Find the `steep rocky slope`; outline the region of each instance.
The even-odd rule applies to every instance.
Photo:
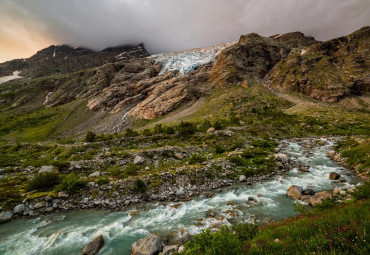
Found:
[[[347,36],[342,37],[325,42],[317,43],[305,49],[297,49],[292,51],[287,58],[276,65],[265,80],[265,84],[269,87],[275,89],[293,92],[299,92],[307,96],[324,101],[331,102],[336,102],[347,96],[360,95],[370,91],[370,27],[365,27]]]
[[[54,112],[54,108],[65,113],[73,108],[73,114],[62,115],[60,123],[67,123],[73,132],[80,132],[90,129],[100,132],[121,132],[132,123],[143,120],[147,121],[191,107],[195,102],[199,103],[196,108],[201,107],[205,100],[222,89],[234,86],[252,87],[263,82],[270,88],[284,93],[299,92],[316,99],[334,102],[346,96],[358,95],[369,91],[369,28],[365,27],[348,36],[325,42],[319,42],[298,32],[268,37],[263,37],[253,33],[241,36],[238,42],[168,54],[161,54],[147,57],[145,49],[141,46],[134,48],[109,48],[101,52],[96,53],[80,48],[75,49],[65,46],[52,46],[39,52],[24,63],[39,63],[21,72],[27,79],[14,80],[0,85],[0,113],[6,116],[28,112],[46,107],[45,112]],[[0,65],[0,70],[18,70],[14,66],[19,60]]]
[[[84,48],[73,48],[67,45],[55,46],[53,45],[38,52],[34,55],[27,59],[19,59],[6,62],[0,64],[0,76],[10,75],[13,71],[21,71],[21,76],[29,78],[33,78],[42,77],[50,75],[67,73],[89,68],[100,66],[107,63],[121,61],[125,59],[138,58],[149,56],[143,45],[114,47],[108,48],[101,51],[97,52]]]

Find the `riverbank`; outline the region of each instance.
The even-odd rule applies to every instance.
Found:
[[[73,210],[107,209],[113,211],[123,211],[132,206],[141,206],[150,203],[162,203],[187,201],[199,196],[210,198],[225,189],[235,189],[244,185],[251,185],[262,181],[271,180],[278,176],[282,176],[292,169],[297,168],[299,172],[306,168],[298,159],[295,155],[288,155],[287,146],[291,143],[297,143],[302,149],[302,153],[304,157],[309,158],[312,154],[312,149],[331,143],[330,150],[334,150],[334,145],[340,138],[308,138],[304,139],[294,138],[293,139],[281,141],[274,151],[275,159],[275,169],[269,173],[264,175],[255,175],[248,177],[244,175],[242,171],[234,172],[238,165],[230,162],[222,158],[216,159],[198,166],[184,166],[176,169],[176,171],[167,171],[157,175],[150,174],[141,178],[144,183],[158,183],[158,186],[153,185],[144,192],[136,193],[129,189],[134,181],[134,178],[121,179],[111,180],[107,179],[108,183],[93,182],[93,181],[88,182],[87,187],[74,194],[68,194],[64,192],[54,193],[47,192],[38,194],[39,197],[33,198],[31,194],[20,204],[15,207],[14,213],[12,219],[18,219],[24,217],[38,217],[45,214],[62,212]],[[241,157],[244,150],[237,149],[226,156],[226,159]],[[216,174],[212,173],[215,169],[213,168],[218,168]],[[200,185],[196,180],[204,180]]]
[[[298,185],[306,189],[310,188],[317,192],[324,190],[332,190],[336,187],[348,188],[357,183],[357,179],[351,176],[347,170],[328,159],[327,155],[334,145],[335,139],[314,139],[296,139],[282,143],[274,153],[287,155],[291,162],[291,170],[269,180],[256,182],[249,185],[236,179],[237,187],[218,192],[209,197],[199,196],[187,201],[174,201],[166,203],[157,202],[145,203],[141,206],[125,207],[126,210],[112,213],[98,209],[97,211],[75,211],[52,213],[48,216],[39,217],[35,219],[22,219],[6,223],[2,225],[5,247],[14,254],[24,249],[12,241],[18,239],[34,247],[35,254],[43,250],[47,243],[48,250],[53,254],[65,251],[80,253],[84,246],[98,235],[103,234],[106,244],[103,249],[104,254],[115,254],[119,251],[124,254],[129,254],[132,243],[152,233],[161,233],[162,237],[174,232],[173,236],[179,237],[187,233],[193,235],[206,228],[216,229],[221,225],[228,225],[243,221],[261,224],[274,220],[280,220],[295,214],[293,205],[294,200],[286,196],[286,192],[291,185]],[[342,183],[328,179],[330,172],[336,172],[342,175],[348,182]],[[309,167],[308,172],[303,172],[298,170],[299,165]],[[276,160],[275,164],[279,164],[280,160]],[[25,240],[26,236],[33,237]]]

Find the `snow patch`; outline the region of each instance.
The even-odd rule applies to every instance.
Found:
[[[282,36],[282,34],[279,34],[274,37],[272,38],[275,39],[276,39]]]
[[[231,43],[223,44],[207,48],[199,48],[175,53],[161,54],[155,55],[151,57],[156,59],[155,63],[163,66],[160,72],[160,75],[173,71],[177,71],[181,75],[186,74],[200,66],[205,65],[211,63],[215,61],[217,55],[224,49],[234,44],[234,42]]]
[[[13,75],[8,76],[0,77],[0,84],[3,83],[4,83],[11,80],[22,78],[22,76],[18,75],[22,72],[20,71],[15,71],[14,70]]]
[[[53,56],[54,59],[56,55],[56,49],[54,49]]]

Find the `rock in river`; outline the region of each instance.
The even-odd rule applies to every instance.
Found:
[[[337,180],[342,176],[340,174],[333,172],[331,172],[329,176],[330,179],[333,180]]]
[[[313,206],[317,204],[321,204],[323,202],[321,201],[328,198],[332,198],[332,195],[327,191],[324,191],[317,193],[310,198],[309,203],[312,207]]]
[[[303,188],[299,186],[295,185],[292,185],[288,190],[286,194],[289,197],[296,200],[299,199],[303,192]]]
[[[152,255],[157,254],[163,249],[164,245],[163,241],[160,237],[154,234],[151,235],[144,238],[143,238],[132,244],[131,249],[132,249],[131,254],[134,255]]]
[[[90,242],[83,250],[81,254],[84,255],[94,255],[98,253],[103,246],[104,244],[104,239],[102,235],[100,235]]]
[[[9,221],[13,215],[11,212],[3,212],[1,213],[0,214],[0,223],[3,223]]]

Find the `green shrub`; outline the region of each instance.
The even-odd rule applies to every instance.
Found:
[[[238,166],[245,166],[245,160],[237,155],[235,156],[233,156],[229,158],[229,161],[234,164]]]
[[[154,128],[154,134],[159,134],[163,133],[164,129],[163,131],[163,126],[160,124],[156,124]]]
[[[145,182],[140,179],[136,179],[133,184],[132,188],[135,193],[143,193],[145,192],[147,188]]]
[[[42,173],[36,174],[34,178],[27,182],[26,188],[28,191],[35,190],[40,190],[52,188],[60,182],[60,178],[59,174],[51,172],[46,172]]]
[[[363,183],[364,184],[356,188],[355,192],[352,193],[353,198],[356,200],[358,200],[369,199],[370,193],[370,182],[368,181],[367,181]]]
[[[219,130],[223,129],[223,126],[219,120],[218,120],[214,123],[213,128],[214,126],[215,130]]]
[[[230,227],[222,226],[219,231],[213,233],[208,229],[204,230],[201,234],[195,235],[193,241],[185,243],[185,250],[184,255],[192,255],[196,254],[209,255],[238,255],[243,254],[243,248],[244,241],[241,241],[238,237],[238,235],[232,233]]]
[[[132,163],[128,163],[125,168],[124,171],[125,174],[130,175],[135,175],[139,172],[140,168],[138,165]]]
[[[86,186],[86,182],[78,177],[76,174],[72,173],[68,174],[69,175],[64,176],[60,184],[56,186],[56,191],[65,191],[69,193],[74,193],[78,191]]]
[[[85,140],[87,142],[94,142],[96,139],[96,134],[91,131],[89,131],[86,133]]]
[[[60,170],[62,171],[66,170],[70,167],[70,163],[69,161],[60,160],[52,162],[52,165],[56,167]]]
[[[114,165],[115,166],[111,166],[108,171],[111,176],[119,176],[122,172],[122,170],[120,166]]]
[[[130,128],[128,128],[125,130],[124,137],[135,137],[139,135],[139,133]]]
[[[189,159],[188,163],[192,165],[194,164],[198,164],[203,162],[206,161],[206,158],[198,154],[193,154]]]
[[[232,226],[232,230],[235,231],[240,241],[245,241],[251,239],[256,235],[258,230],[258,226],[254,224],[248,223],[242,223],[240,224],[234,225]]]
[[[222,146],[218,144],[215,146],[215,153],[220,154],[224,153],[226,151],[225,147]]]
[[[185,136],[193,135],[197,130],[195,124],[190,122],[183,122],[183,121],[177,126],[177,130],[180,135]]]
[[[211,122],[207,119],[204,119],[201,125],[200,126],[200,130],[204,132],[208,130],[208,129],[212,127],[212,126]]]
[[[151,136],[153,134],[151,130],[149,129],[144,129],[142,132],[143,135],[146,136]]]
[[[101,177],[97,179],[96,183],[99,185],[105,185],[110,183],[110,179],[109,181],[108,177]]]
[[[253,152],[249,150],[245,150],[241,155],[242,157],[246,159],[250,159],[254,157],[254,153]]]
[[[231,145],[229,150],[232,151],[239,148],[244,148],[245,145],[243,140],[238,140],[236,141]]]
[[[169,126],[167,127],[165,127],[163,132],[166,134],[174,134],[175,133],[175,129],[173,127]]]

